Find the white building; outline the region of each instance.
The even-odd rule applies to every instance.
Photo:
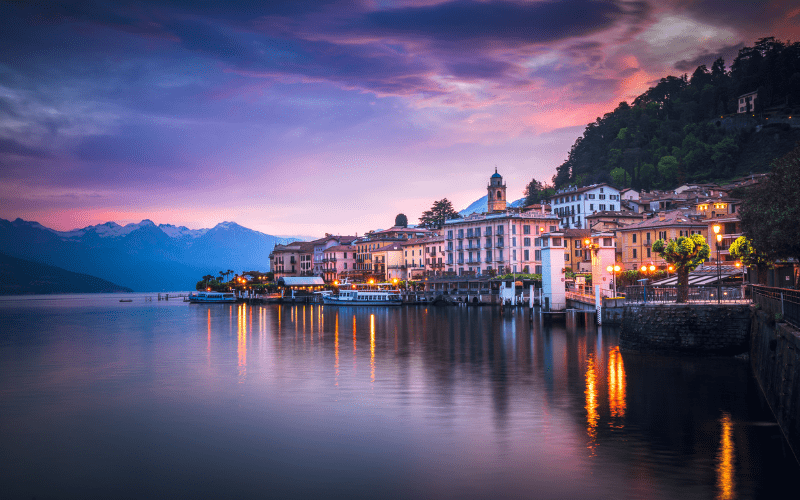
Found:
[[[620,192],[607,184],[603,183],[580,188],[568,188],[558,191],[550,201],[553,213],[560,218],[562,227],[567,228],[588,229],[585,219],[586,215],[601,211],[615,211],[620,209]]]

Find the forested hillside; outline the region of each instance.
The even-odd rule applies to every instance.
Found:
[[[673,188],[686,182],[722,181],[753,172],[768,170],[770,162],[791,150],[800,138],[800,129],[790,127],[789,123],[800,119],[800,42],[786,43],[770,38],[757,40],[754,46],[742,48],[728,70],[724,59],[717,59],[710,69],[701,64],[691,75],[668,76],[630,103],[623,102],[614,110],[587,126],[582,137],[578,138],[572,147],[567,160],[559,166],[553,180],[556,188],[575,183],[580,186],[607,181],[620,188],[631,187],[638,189]],[[738,113],[738,96],[757,91],[753,112]]]

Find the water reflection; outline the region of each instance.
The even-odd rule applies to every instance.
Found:
[[[624,363],[618,345],[609,349],[608,370],[608,388],[609,396],[610,416],[615,419],[620,419],[625,416],[626,402],[626,385]],[[623,424],[620,422],[615,425],[622,429]]]
[[[484,308],[356,308],[302,305],[196,307],[182,304],[150,305],[167,309],[96,309],[54,313],[40,307],[25,315],[0,313],[0,322],[10,332],[0,338],[0,429],[0,455],[10,469],[5,477],[21,478],[11,497],[81,497],[78,481],[90,481],[105,498],[152,496],[154,490],[168,496],[251,497],[265,494],[282,498],[347,497],[420,497],[655,498],[742,498],[779,496],[800,471],[784,462],[777,428],[742,423],[767,418],[757,387],[749,383],[748,366],[736,360],[694,360],[630,355],[619,351],[616,330],[573,319],[566,324],[544,325],[537,317],[531,325],[525,311]],[[352,370],[340,368],[350,350],[352,341]],[[43,481],[50,490],[36,490]]]
[[[720,444],[717,457],[717,472],[718,500],[731,500],[736,498],[735,491],[735,473],[734,469],[735,455],[735,447],[733,437],[733,423],[729,413],[724,412],[720,420],[721,433]]]

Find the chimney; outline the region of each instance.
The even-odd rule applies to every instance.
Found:
[[[658,217],[659,217],[659,221],[664,221],[665,219],[665,213],[661,212],[659,212]]]

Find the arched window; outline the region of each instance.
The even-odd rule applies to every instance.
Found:
[[[502,199],[502,193],[499,189],[497,192],[497,198],[498,200]]]

